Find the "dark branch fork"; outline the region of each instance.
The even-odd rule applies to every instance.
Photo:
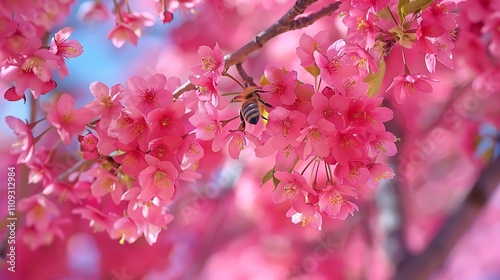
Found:
[[[297,0],[295,4],[287,13],[271,26],[257,35],[257,36],[240,48],[224,57],[225,65],[226,70],[233,65],[242,64],[250,54],[263,47],[268,41],[281,34],[291,30],[301,29],[310,25],[322,17],[329,15],[338,9],[340,5],[340,2],[333,3],[323,8],[319,11],[310,15],[296,19],[296,17],[304,13],[304,11],[313,3],[318,1],[316,0]],[[196,88],[192,83],[188,81],[175,90],[173,94],[176,100],[182,93]]]

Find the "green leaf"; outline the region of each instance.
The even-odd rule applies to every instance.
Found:
[[[403,7],[409,3],[409,0],[399,0],[398,3],[398,8],[397,13],[398,11],[398,17],[400,21],[400,23],[403,23],[405,16],[403,16]]]
[[[419,12],[426,8],[427,7],[435,1],[436,0],[416,0],[411,2],[410,2],[403,5],[401,9],[401,12],[403,16],[403,18],[412,13]]]
[[[273,181],[274,187],[273,191],[276,190],[276,189],[278,185],[281,181],[278,179],[273,175]]]
[[[314,65],[307,67],[305,67],[305,70],[311,74],[312,76],[316,78],[320,73],[320,69],[319,68],[315,63]]]
[[[273,191],[276,190],[277,187],[280,182],[281,181],[274,176],[275,172],[276,172],[274,167],[270,170],[263,176],[262,181],[260,187],[261,187],[266,183],[272,179],[273,181],[274,188]]]
[[[271,170],[270,170],[263,176],[262,181],[260,187],[262,187],[262,185],[274,178],[274,173],[275,171],[273,167]]]
[[[374,73],[372,71],[366,78],[365,76],[364,82],[368,83],[369,87],[367,93],[368,96],[371,97],[375,96],[380,91],[385,74],[386,70],[386,64],[384,59],[380,59],[378,63],[378,65],[379,71]]]

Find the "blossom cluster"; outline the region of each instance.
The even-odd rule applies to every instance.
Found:
[[[366,95],[368,84],[362,81],[371,71],[376,71],[377,66],[372,56],[358,46],[347,46],[345,41],[340,39],[328,46],[326,32],[322,32],[313,38],[305,34],[301,37],[297,53],[304,67],[316,67],[318,74],[326,84],[321,90],[316,86],[299,81],[295,70],[289,71],[271,66],[265,69],[261,87],[253,89],[257,92],[255,103],[260,103],[261,113],[268,115],[255,125],[238,125],[237,121],[248,122],[244,117],[221,118],[235,113],[231,104],[237,98],[224,102],[214,102],[225,96],[218,93],[216,81],[229,74],[220,72],[224,62],[217,46],[209,52],[204,46],[199,52],[204,62],[200,68],[194,68],[191,80],[197,87],[197,94],[203,114],[194,114],[190,119],[195,128],[196,135],[205,140],[213,140],[213,149],[218,150],[227,144],[228,154],[233,158],[238,158],[242,150],[251,143],[257,157],[271,157],[275,165],[264,177],[263,183],[273,179],[275,187],[273,199],[277,204],[291,199],[293,205],[287,214],[294,222],[321,228],[322,214],[335,218],[344,219],[358,209],[354,201],[363,187],[377,187],[382,179],[391,179],[394,174],[389,166],[375,161],[378,155],[392,156],[396,153],[395,136],[385,130],[384,123],[392,118],[392,110],[381,106],[382,98],[371,98]]]
[[[243,84],[230,74],[219,45],[199,47],[201,64],[193,68],[189,81],[197,89],[173,95],[181,86],[180,80],[157,73],[145,79],[137,76],[130,77],[125,85],[117,84],[110,87],[100,82],[93,82],[89,87],[94,99],[82,108],[75,108],[74,98],[68,92],[61,95],[46,117],[49,128],[37,137],[33,137],[34,129],[42,120],[29,124],[14,117],[5,120],[19,138],[11,150],[30,170],[30,183],[42,185],[42,191],[20,201],[20,211],[25,213],[30,246],[36,247],[62,235],[60,225],[65,221],[52,199],[63,198],[72,202],[72,212],[88,220],[95,231],[106,231],[111,238],[132,243],[143,235],[149,244],[156,243],[159,234],[173,219],[169,209],[179,188],[183,183],[196,180],[205,175],[196,171],[206,152],[218,152],[237,160],[244,153],[271,160],[271,169],[263,177],[261,184],[274,183],[272,198],[275,203],[291,203],[287,216],[295,223],[321,229],[324,216],[343,220],[359,208],[355,201],[366,188],[375,188],[385,179],[394,178],[393,169],[378,159],[396,154],[395,136],[386,130],[384,123],[393,118],[392,110],[384,106],[380,91],[385,72],[385,57],[396,44],[406,48],[414,46],[426,53],[427,70],[434,72],[436,60],[451,68],[452,31],[456,27],[451,3],[436,1],[425,7],[403,6],[397,13],[387,6],[389,1],[353,1],[343,3],[344,23],[347,27],[347,38],[331,41],[327,31],[322,31],[313,36],[302,34],[295,52],[302,67],[313,76],[315,83],[302,82],[297,71],[267,65],[257,87],[242,74]],[[81,55],[82,48],[78,41],[68,40],[73,28],[64,28],[56,34],[50,46],[42,46],[40,32],[30,37],[25,32],[35,25],[15,15],[17,22],[2,43],[2,55],[6,57],[1,69],[1,77],[16,84],[4,95],[9,101],[23,98],[25,89],[29,87],[35,99],[55,88],[51,70],[57,70],[63,76],[68,75],[64,59]],[[117,23],[108,36],[118,48],[128,41],[136,44],[143,28],[155,22],[150,14],[130,12],[126,1],[114,2]],[[78,138],[81,161],[61,175],[53,169],[53,150],[35,149],[35,144],[49,131],[56,131],[60,142],[66,145]],[[431,92],[430,78],[421,74],[411,74],[402,50],[405,75],[396,76],[390,87],[396,89],[396,102],[403,103],[408,92]],[[239,85],[236,96],[221,90],[221,82],[227,78]],[[102,16],[101,8],[97,2],[84,14],[90,18]],[[175,1],[161,1],[160,11],[165,22],[170,17],[164,5]],[[198,3],[182,1],[183,5]]]
[[[372,52],[377,58],[388,54],[396,43],[402,47],[402,56],[404,68],[404,74],[396,76],[387,90],[394,88],[395,100],[401,104],[405,102],[406,96],[413,93],[427,93],[432,92],[432,87],[428,82],[435,81],[424,74],[411,72],[405,54],[405,49],[417,48],[419,52],[425,54],[425,63],[427,70],[431,73],[435,73],[437,60],[448,68],[453,68],[451,51],[454,47],[453,41],[455,37],[457,25],[455,19],[458,15],[456,11],[456,3],[449,1],[396,1],[360,1],[344,1],[342,9],[346,12],[343,21],[347,28],[347,41],[352,44],[357,45]]]
[[[108,32],[108,39],[110,39],[115,47],[120,48],[127,42],[137,45],[139,40],[143,33],[145,27],[153,26],[155,23],[155,14],[148,12],[137,12],[132,10],[128,0],[113,0],[114,6],[113,10],[115,21],[115,26]],[[197,5],[201,3],[201,0],[178,1],[174,0],[154,0],[154,4],[157,15],[163,23],[169,23],[173,21],[174,17],[173,11],[179,10],[184,13],[194,13]],[[80,17],[86,21],[105,21],[110,17],[109,8],[100,1],[87,1],[81,4],[79,11]],[[138,0],[136,4],[141,4]]]
[[[1,28],[0,43],[0,77],[3,81],[13,84],[4,94],[5,100],[14,101],[25,99],[25,92],[28,88],[35,99],[44,94],[48,93],[56,87],[56,83],[53,78],[53,71],[57,71],[62,79],[69,74],[65,60],[82,55],[83,49],[81,45],[77,40],[68,40],[74,28],[67,27],[62,29],[55,34],[50,43],[44,41],[55,24],[70,12],[71,1],[51,1],[50,5],[40,1],[7,1],[0,4],[0,24]]]

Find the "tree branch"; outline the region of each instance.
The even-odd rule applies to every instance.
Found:
[[[329,15],[339,8],[340,2],[333,3],[317,12],[308,16],[297,19],[295,19],[297,16],[303,14],[307,7],[318,0],[297,0],[294,6],[283,16],[271,26],[257,35],[257,36],[240,48],[224,57],[225,65],[225,70],[234,65],[243,63],[250,54],[263,47],[263,45],[275,37],[290,30],[300,29],[308,26],[324,16]],[[194,85],[188,81],[175,90],[173,94],[175,100],[184,92],[195,89]]]
[[[423,252],[404,261],[397,269],[394,279],[429,279],[435,271],[439,269],[447,258],[451,250],[473,223],[492,195],[500,182],[500,156],[482,171],[479,178],[470,192],[462,203],[446,220],[441,229],[436,235]]]

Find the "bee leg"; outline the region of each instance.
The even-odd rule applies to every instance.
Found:
[[[239,113],[239,114],[241,122],[239,127],[237,128],[241,131],[244,131],[245,129],[246,124],[242,114],[241,109]]]
[[[257,100],[267,107],[272,108],[274,108],[274,106],[271,106],[273,105],[267,103],[260,99]]]
[[[267,122],[268,120],[268,118],[262,115],[261,114],[262,119],[266,120]]]

